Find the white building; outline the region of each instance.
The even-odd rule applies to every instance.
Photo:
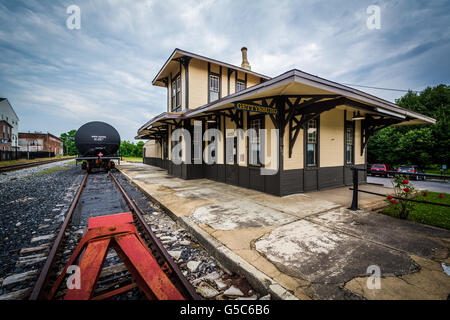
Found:
[[[18,148],[18,125],[19,119],[13,108],[10,104],[7,98],[0,98],[0,121],[4,120],[9,123],[12,127],[11,140],[11,146],[13,150],[17,148]]]

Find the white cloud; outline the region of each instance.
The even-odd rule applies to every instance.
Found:
[[[177,0],[161,1],[76,1],[81,9],[81,30],[68,30],[65,26],[66,14],[65,10],[73,1],[51,2],[31,1],[0,1],[0,96],[7,96],[20,115],[25,130],[66,131],[98,117],[115,125],[125,139],[132,139],[141,125],[150,118],[166,109],[166,92],[164,88],[150,86],[152,79],[172,51],[177,47],[237,65],[241,63],[241,46],[248,46],[250,63],[254,71],[273,76],[295,68],[336,81],[386,87],[418,89],[431,82],[448,81],[450,74],[448,62],[449,46],[426,47],[428,43],[449,42],[450,37],[448,4],[438,1],[425,5],[412,2],[375,1],[382,8],[382,29],[375,31],[366,29],[366,7],[374,1],[339,0],[335,2],[306,0],[301,2],[269,0],[253,1],[181,1]],[[402,94],[383,91],[373,91],[377,95],[391,100]]]

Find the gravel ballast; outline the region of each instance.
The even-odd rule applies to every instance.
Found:
[[[12,275],[30,272],[30,282],[37,276],[30,271],[39,269],[45,261],[49,247],[49,243],[52,243],[65,214],[82,179],[83,172],[69,161],[64,161],[11,172],[0,176],[0,282],[1,286],[0,295],[9,292],[11,288],[7,286],[8,282],[3,285],[3,281]]]

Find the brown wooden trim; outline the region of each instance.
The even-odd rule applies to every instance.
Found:
[[[222,66],[220,66],[219,71],[219,99],[223,98],[222,97]]]
[[[228,79],[227,89],[228,91],[228,95],[230,95],[230,83],[231,75],[233,72],[237,72],[233,69],[228,68],[228,73],[227,71]]]
[[[209,61],[207,67],[208,67],[207,84],[207,99],[208,103],[212,102],[210,100],[209,88],[210,86],[209,82],[210,80],[209,75],[210,77],[211,67],[210,62]]]

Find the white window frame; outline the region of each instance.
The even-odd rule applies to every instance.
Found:
[[[215,101],[219,99],[220,97],[220,76],[215,74],[209,74],[208,83],[208,88],[209,102]],[[217,98],[214,98],[213,100],[212,93],[215,94],[217,94]]]
[[[237,80],[236,83],[236,92],[239,92],[246,89],[246,86],[245,81],[239,80]]]

